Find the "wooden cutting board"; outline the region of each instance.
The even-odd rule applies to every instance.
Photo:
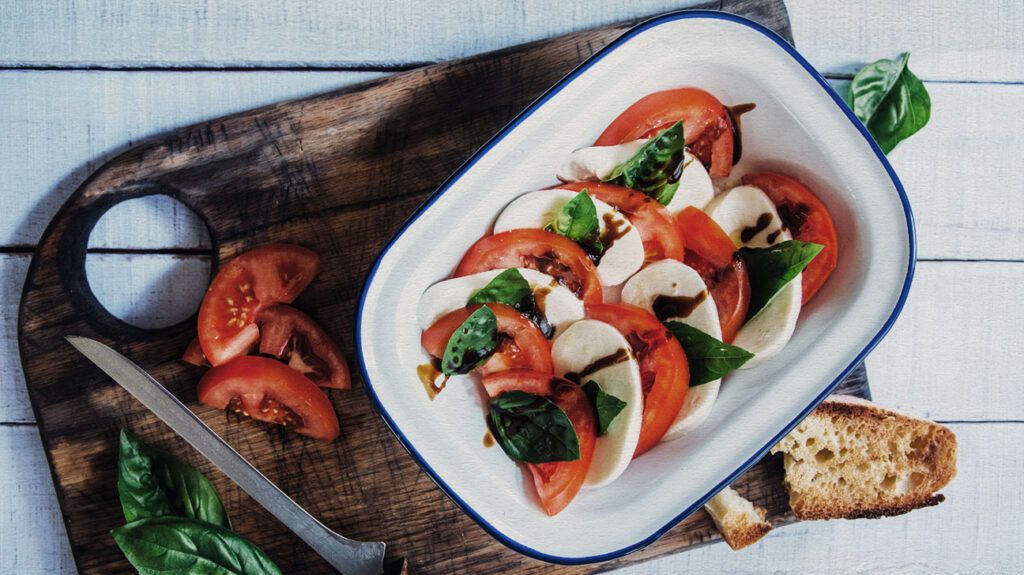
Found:
[[[118,428],[124,427],[192,462],[215,481],[237,530],[263,548],[286,573],[331,573],[330,567],[131,397],[69,347],[62,337],[74,333],[105,341],[147,369],[286,492],[332,528],[354,538],[387,541],[390,555],[409,558],[417,573],[537,573],[554,568],[507,549],[460,511],[413,462],[376,413],[357,378],[354,390],[330,394],[344,427],[340,439],[329,445],[282,433],[268,426],[231,419],[196,402],[195,385],[202,371],[177,361],[194,332],[194,318],[164,330],[143,330],[115,319],[97,302],[86,280],[84,265],[88,234],[106,210],[125,199],[164,193],[191,207],[209,227],[216,263],[269,240],[309,245],[322,256],[322,273],[295,305],[309,312],[352,354],[353,316],[362,282],[381,247],[408,215],[479,147],[541,93],[632,25],[624,23],[422,68],[328,94],[286,102],[176,130],[133,147],[97,171],[68,200],[43,235],[28,272],[19,315],[19,342],[26,380],[80,573],[132,573],[108,533],[123,522],[115,491]],[[572,573],[591,572],[686,549],[719,538],[709,518],[701,510],[645,550],[611,563],[560,569]],[[776,524],[790,522],[778,461],[764,461],[747,472],[736,487],[768,510]],[[761,22],[791,41],[787,12],[781,0],[734,0],[707,4]],[[847,388],[866,391],[862,369]],[[422,392],[419,382],[410,379],[411,393]]]

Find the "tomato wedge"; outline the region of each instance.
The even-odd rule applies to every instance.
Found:
[[[185,362],[200,367],[211,367],[200,345],[197,336],[191,340],[181,358]]]
[[[726,107],[710,93],[694,87],[684,87],[652,93],[638,100],[618,116],[605,130],[595,142],[596,146],[608,146],[651,137],[682,119],[684,133],[690,152],[706,166],[712,176],[725,177],[730,174],[734,161],[734,127]]]
[[[198,337],[202,350],[212,365],[216,366],[248,352],[259,338],[259,331],[254,322],[260,310],[276,303],[291,303],[319,271],[319,257],[312,251],[299,246],[287,244],[267,244],[244,253],[229,262],[215,276],[201,304],[198,319]]]
[[[586,189],[590,195],[614,207],[625,215],[640,234],[644,247],[646,263],[665,259],[683,260],[685,248],[685,243],[673,222],[671,214],[654,199],[640,192],[612,184],[600,182],[571,182],[557,186],[558,188],[579,191]]]
[[[343,354],[333,339],[311,318],[303,312],[284,304],[278,304],[262,309],[258,314],[256,322],[260,330],[259,350],[261,354],[271,355],[283,361],[290,367],[302,373],[319,386],[336,389],[351,389],[349,368]]]
[[[601,285],[594,264],[578,244],[560,235],[540,229],[516,229],[488,236],[479,240],[468,250],[454,272],[454,278],[495,269],[518,267],[531,268],[550,275],[587,303],[598,303],[602,301]]]
[[[484,375],[510,369],[526,369],[549,374],[553,372],[550,342],[531,320],[509,306],[489,302],[487,305],[494,313],[497,319],[497,328],[502,337],[495,353],[479,368]],[[426,351],[436,358],[442,358],[449,340],[455,331],[480,304],[452,311],[440,318],[421,335],[421,344]]]
[[[596,438],[596,424],[592,406],[579,386],[572,382],[544,373],[526,370],[508,370],[488,375],[483,378],[483,384],[489,396],[493,398],[507,391],[521,391],[547,397],[566,413],[576,430],[580,448],[580,458],[576,461],[527,464],[533,477],[535,487],[543,508],[549,516],[554,516],[563,510],[575,497],[584,483],[593,455]]]
[[[789,229],[795,239],[820,244],[824,247],[805,269],[802,275],[802,303],[806,304],[819,290],[836,267],[838,256],[838,244],[837,233],[831,216],[824,204],[805,186],[797,180],[775,173],[746,174],[742,179],[743,183],[755,186],[763,190],[776,206],[783,224]]]
[[[639,364],[645,399],[640,437],[633,457],[641,455],[658,443],[675,420],[689,390],[689,372],[687,359],[683,349],[676,339],[655,316],[645,310],[626,304],[602,304],[586,307],[587,317],[608,323],[617,329],[629,342]]]
[[[198,391],[199,400],[206,405],[219,409],[225,409],[264,422],[282,425],[300,434],[330,442],[336,438],[340,430],[339,422],[329,398],[313,382],[297,371],[274,359],[257,356],[242,356],[210,369],[199,382]]]

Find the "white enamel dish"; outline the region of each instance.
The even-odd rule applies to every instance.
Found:
[[[459,506],[497,539],[520,552],[550,562],[573,564],[612,559],[648,545],[699,507],[761,457],[827,395],[883,337],[899,313],[908,292],[915,261],[914,225],[903,187],[878,147],[829,86],[795,50],[771,31],[744,19],[719,12],[687,11],[663,16],[635,27],[570,74],[514,120],[447,181],[404,225],[371,269],[357,312],[357,347],[364,381],[383,418],[424,470]],[[416,367],[429,359],[421,347],[416,307],[425,288],[447,277],[470,245],[488,232],[501,209],[520,194],[556,184],[555,172],[573,149],[591,144],[611,120],[638,98],[655,91],[689,84],[708,90],[728,105],[755,101],[757,109],[742,118],[743,156],[730,179],[751,171],[774,170],[799,178],[817,192],[833,214],[841,243],[837,271],[802,313],[793,339],[779,356],[754,369],[735,372],[725,380],[711,416],[702,426],[677,441],[663,443],[632,463],[614,483],[597,490],[584,490],[561,514],[549,518],[537,504],[529,477],[497,448],[483,448],[485,395],[469,377],[454,378],[432,402],[417,377]]]

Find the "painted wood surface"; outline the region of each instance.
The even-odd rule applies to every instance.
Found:
[[[720,543],[623,572],[820,573],[1014,572],[1022,562],[1019,440],[1024,419],[1024,394],[1019,374],[1020,306],[1009,305],[1024,299],[1022,175],[1015,167],[1024,151],[1018,107],[1024,75],[1022,4],[1016,0],[961,1],[916,2],[789,0],[788,5],[798,47],[820,70],[841,78],[862,63],[911,49],[913,68],[927,81],[935,105],[931,124],[890,156],[910,194],[917,218],[921,256],[928,259],[996,259],[1010,262],[925,262],[920,265],[908,308],[890,336],[868,360],[876,400],[940,420],[981,422],[953,425],[962,445],[961,474],[946,491],[949,501],[936,508],[882,521],[824,522],[785,527],[751,549],[736,554]],[[590,2],[537,18],[535,3],[494,4],[486,15],[451,24],[452,1],[433,0],[410,7],[405,14],[385,13],[388,7],[357,9],[363,2],[242,2],[238,13],[225,14],[217,4],[171,0],[148,6],[123,0],[64,1],[60,5],[0,0],[0,69],[24,66],[57,70],[0,70],[0,195],[5,205],[0,214],[0,317],[0,456],[18,463],[0,468],[0,573],[74,573],[48,470],[27,403],[12,329],[28,257],[23,252],[34,244],[57,208],[94,168],[147,135],[280,99],[305,95],[358,81],[350,70],[334,70],[218,71],[223,66],[260,67],[289,55],[283,49],[309,50],[309,65],[336,67],[360,58],[371,63],[375,74],[388,73],[392,65],[469,53],[589,26],[660,9],[673,3]],[[104,221],[90,241],[98,249],[202,248],[201,233],[166,202],[143,202]],[[123,261],[89,265],[112,276],[160,277],[167,269],[147,254],[125,254]],[[147,323],[144,300],[110,283],[109,306]],[[66,67],[100,67],[121,66],[134,71],[66,71]],[[339,38],[340,17],[359,22]],[[105,64],[93,58],[97,51],[107,51]],[[214,70],[182,71],[181,65]],[[391,50],[403,42],[410,52]]]

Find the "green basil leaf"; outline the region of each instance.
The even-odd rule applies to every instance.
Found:
[[[670,321],[665,324],[681,344],[687,357],[690,376],[690,387],[701,385],[721,378],[742,366],[755,355],[741,348],[727,344],[694,327],[680,321]]]
[[[487,360],[497,347],[497,323],[496,316],[490,308],[483,306],[474,312],[457,328],[448,341],[442,360],[442,371],[445,375],[462,374],[467,373]]]
[[[634,156],[614,169],[604,181],[609,182],[643,192],[665,205],[672,199],[678,186],[685,144],[682,120],[678,122],[644,144]]]
[[[164,451],[148,446],[127,430],[122,430],[120,435],[118,489],[119,497],[126,520],[130,522],[141,518],[174,515],[193,518],[230,529],[230,525],[226,512],[213,484],[197,470]]]
[[[611,423],[615,418],[625,407],[627,403],[614,396],[604,391],[596,382],[591,380],[581,387],[593,406],[597,417],[598,427],[598,436],[605,435]]]
[[[901,141],[911,136],[925,126],[930,118],[931,101],[925,86],[908,68],[909,52],[894,60],[882,59],[862,68],[855,76],[850,85],[848,100],[855,114],[864,123],[883,151],[888,153]]]
[[[578,460],[580,456],[579,440],[573,425],[566,413],[548,398],[520,391],[508,391],[492,399],[489,408],[490,426],[497,442],[511,459],[522,462],[537,463]]]
[[[600,240],[600,230],[596,207],[592,199],[584,188],[577,195],[564,205],[554,221],[546,228],[578,243],[589,253],[600,255],[604,248]]]
[[[129,561],[141,575],[193,574],[228,575],[281,575],[281,571],[259,548],[240,536],[222,527],[183,517],[151,517],[135,521],[111,531],[112,536]]]
[[[529,307],[532,307],[533,293],[529,284],[517,268],[510,268],[497,275],[483,288],[476,292],[469,298],[467,305],[490,303],[500,303],[522,311]]]
[[[748,321],[763,309],[782,289],[788,283],[803,271],[810,262],[824,247],[819,244],[802,242],[797,240],[789,240],[764,248],[753,248],[745,247],[738,250],[746,265],[751,288],[750,302],[747,315]]]

